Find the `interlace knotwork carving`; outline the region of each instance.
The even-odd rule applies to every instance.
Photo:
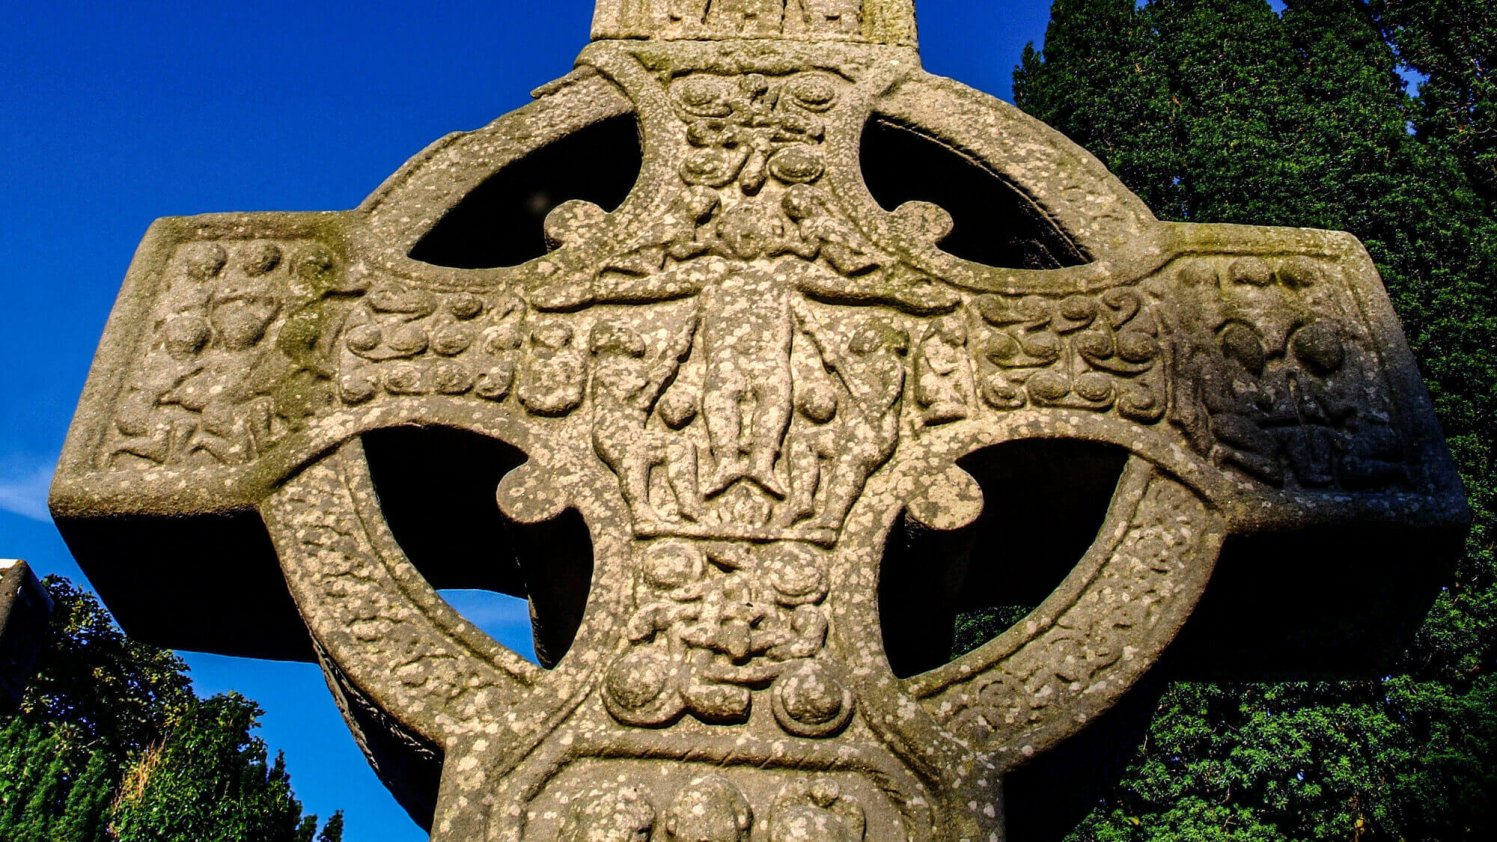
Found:
[[[772,687],[773,712],[783,728],[797,736],[827,736],[845,725],[852,712],[852,695],[817,658],[823,652],[829,623],[822,606],[829,588],[820,551],[788,542],[752,548],[741,544],[702,545],[671,540],[648,544],[640,553],[634,612],[626,627],[627,649],[609,668],[603,691],[611,714],[624,723],[651,726],[665,725],[687,712],[707,722],[745,722],[751,711],[754,690]]]

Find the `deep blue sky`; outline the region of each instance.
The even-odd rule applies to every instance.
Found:
[[[45,514],[46,487],[103,325],[137,242],[155,217],[219,211],[342,209],[352,207],[409,157],[449,131],[475,128],[525,103],[531,88],[565,74],[587,38],[593,0],[542,0],[528,3],[463,0],[418,3],[162,2],[117,3],[19,0],[0,7],[0,297],[0,557],[26,557],[41,573],[59,573],[85,583]],[[384,792],[348,735],[315,667],[185,654],[202,693],[238,689],[266,708],[262,736],[287,755],[295,789],[310,811],[346,810],[349,842],[409,842],[426,838]],[[918,9],[926,67],[1006,99],[1013,67],[1025,42],[1042,40],[1049,4],[1046,0],[922,0]],[[523,609],[463,601],[459,609],[512,647],[527,648]]]

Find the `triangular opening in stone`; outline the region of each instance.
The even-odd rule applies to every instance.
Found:
[[[547,215],[568,200],[588,200],[611,212],[619,206],[632,189],[640,172],[642,156],[637,119],[632,112],[596,123],[543,147],[501,168],[456,204],[410,249],[410,258],[430,264],[461,269],[513,267],[543,255],[548,251],[542,225]]]
[[[1012,441],[976,452],[959,463],[982,485],[985,502],[983,513],[972,525],[951,533],[932,532],[906,517],[886,546],[879,586],[880,623],[887,657],[896,676],[907,677],[942,666],[983,645],[1023,619],[1059,586],[1087,551],[1103,523],[1127,458],[1127,451],[1112,445],[1069,439]]]
[[[872,196],[889,212],[908,201],[932,202],[950,213],[955,223],[951,233],[940,243],[941,249],[956,257],[999,268],[1053,269],[1090,263],[1091,258],[1037,203],[973,156],[969,155],[918,130],[875,114],[865,126],[861,144],[862,176]]]
[[[452,607],[492,637],[546,668],[554,667],[565,656],[576,634],[592,580],[592,542],[580,516],[570,512],[547,524],[527,526],[510,522],[500,511],[494,494],[502,477],[525,461],[523,452],[497,440],[469,432],[439,427],[396,427],[364,433],[362,440],[382,512],[398,544],[425,579]]]

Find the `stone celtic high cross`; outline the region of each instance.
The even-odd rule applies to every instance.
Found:
[[[1009,819],[1046,808],[1015,788],[1027,773],[1045,799],[1070,786],[1048,761],[1097,731],[1170,649],[1173,674],[1332,674],[1370,668],[1418,617],[1464,526],[1463,496],[1378,274],[1357,240],[1343,233],[1161,223],[1090,155],[1008,105],[920,70],[912,0],[599,0],[593,38],[574,72],[491,126],[437,141],[353,212],[224,215],[159,220],[141,247],[103,341],[52,494],[55,517],[96,586],[131,632],[175,646],[263,657],[316,658],[371,762],[414,816],[440,840],[937,840],[1014,838]],[[486,586],[530,599],[540,667],[499,646],[442,601],[438,589]],[[1023,605],[1017,621],[994,639],[952,658],[952,617],[998,605]],[[1100,487],[1096,516],[1060,514]]]

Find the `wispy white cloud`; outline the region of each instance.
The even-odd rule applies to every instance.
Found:
[[[50,519],[47,502],[49,488],[55,468],[55,461],[20,455],[0,457],[0,509],[29,518],[45,522]]]

